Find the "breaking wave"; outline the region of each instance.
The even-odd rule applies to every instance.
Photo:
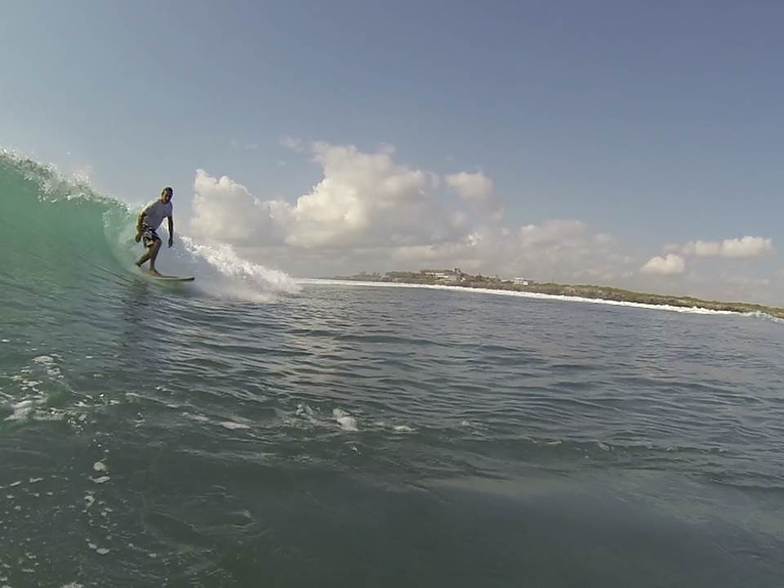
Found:
[[[0,152],[0,286],[9,297],[37,295],[56,296],[64,290],[106,288],[110,283],[116,287],[145,279],[132,264],[141,253],[141,247],[134,240],[137,210],[118,200],[97,193],[84,181],[65,178],[54,169],[10,152]],[[186,287],[188,292],[253,301],[268,301],[284,293],[296,292],[300,288],[287,274],[244,260],[228,245],[203,244],[180,234],[174,248],[164,250],[160,259],[165,273],[197,276],[197,282]]]

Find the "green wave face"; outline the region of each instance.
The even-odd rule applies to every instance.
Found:
[[[13,378],[29,369],[41,371],[36,363],[30,368],[31,356],[39,356],[56,363],[74,354],[89,354],[94,345],[117,355],[127,337],[123,332],[124,322],[136,306],[148,307],[154,300],[137,286],[139,278],[134,278],[132,261],[139,245],[133,242],[134,216],[125,204],[95,193],[89,187],[65,180],[54,170],[14,155],[0,152],[0,344],[0,388],[15,399],[12,403],[48,403],[78,396],[71,393],[71,384],[61,377],[50,377],[46,371],[36,380],[42,383],[33,396],[28,389],[19,389]],[[0,419],[3,425],[10,426],[18,421]]]
[[[118,271],[133,259],[132,243],[133,216],[123,203],[96,194],[89,187],[64,180],[53,170],[36,163],[3,153],[0,157],[0,269],[5,283],[23,287],[30,294],[45,294],[66,286],[73,287],[78,284],[90,288],[89,278],[97,267]]]

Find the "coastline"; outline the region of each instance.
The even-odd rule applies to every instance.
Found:
[[[532,298],[564,300],[579,302],[588,302],[685,312],[698,312],[722,314],[766,315],[784,321],[784,308],[741,302],[726,302],[700,299],[695,297],[662,295],[638,292],[603,286],[528,282],[520,284],[507,280],[459,273],[460,280],[447,280],[435,277],[425,272],[395,272],[390,274],[363,274],[325,278],[318,281],[373,286],[379,285],[473,291],[489,293],[514,295]]]

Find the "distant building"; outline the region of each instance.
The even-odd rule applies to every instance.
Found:
[[[459,268],[454,269],[456,270],[423,270],[422,273],[428,277],[436,279],[440,281],[450,281],[448,282],[460,281],[463,275]]]
[[[529,285],[529,280],[525,278],[521,277],[516,277],[512,280],[515,285],[521,285],[525,286]]]

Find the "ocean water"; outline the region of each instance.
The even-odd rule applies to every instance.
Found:
[[[141,248],[133,242],[133,210],[32,162],[5,154],[0,165],[0,586],[598,586],[781,587],[784,583],[784,331],[780,322],[762,317],[690,313],[470,292],[302,281],[242,260],[232,250],[183,239],[160,259],[163,270],[197,275],[194,285],[160,285],[128,269]]]

